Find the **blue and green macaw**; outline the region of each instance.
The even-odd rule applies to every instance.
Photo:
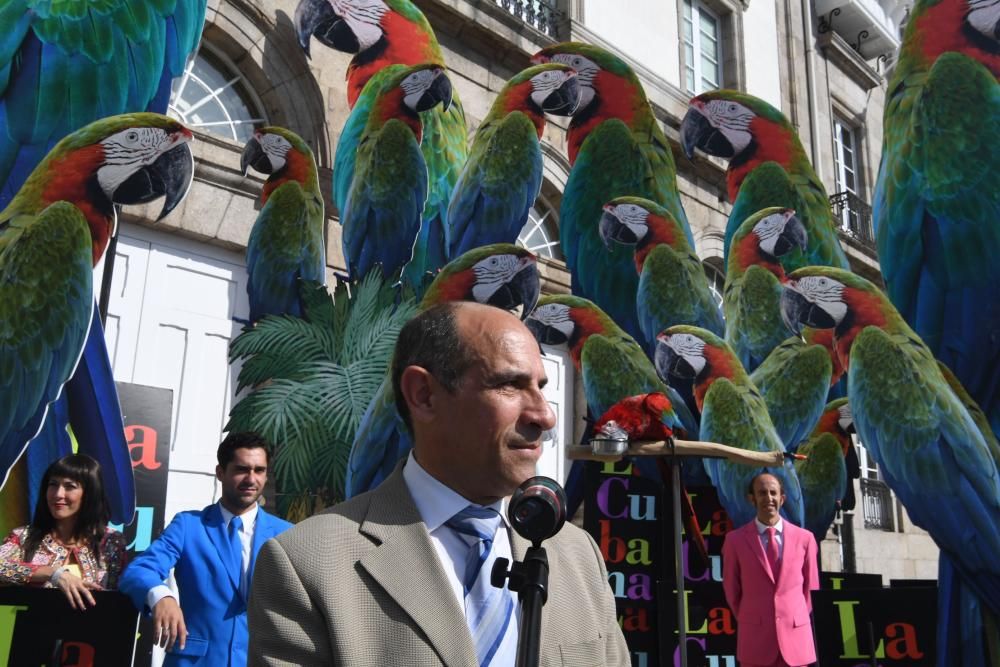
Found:
[[[884,128],[883,151],[873,199],[873,217],[881,270],[890,300],[939,360],[949,366],[987,416],[994,434],[1000,434],[1000,303],[995,286],[1000,282],[1000,224],[1000,171],[996,148],[1000,135],[996,121],[1000,116],[1000,45],[995,7],[990,3],[965,0],[918,0],[912,7],[888,88],[883,120]]]
[[[794,461],[794,465],[800,482],[803,496],[804,522],[802,527],[812,532],[818,543],[821,543],[841,506],[841,501],[845,497],[849,482],[846,464],[840,444],[832,434],[822,433],[817,436],[811,437],[798,448],[798,453],[807,458]]]
[[[420,148],[422,126],[419,113],[442,103],[447,108],[451,98],[451,83],[439,66],[425,64],[405,68],[384,81],[375,100],[361,140],[351,187],[342,216],[343,227],[342,238],[344,255],[350,279],[359,279],[377,265],[387,277],[397,275],[410,260],[421,225],[421,217],[427,195],[427,169]]]
[[[824,434],[828,434],[834,437],[840,445],[845,464],[848,480],[846,485],[845,494],[841,499],[841,510],[850,511],[854,510],[856,503],[856,499],[852,480],[859,479],[861,475],[860,462],[851,435],[855,431],[851,409],[847,397],[831,400],[824,409],[817,424],[809,438],[813,440]]]
[[[674,377],[693,381],[695,397],[700,411],[700,439],[758,452],[784,452],[785,448],[769,416],[766,403],[730,347],[719,337],[705,329],[682,325],[669,328],[657,337],[655,368],[661,378]],[[718,493],[720,501],[736,526],[754,519],[754,506],[745,500],[749,483],[755,475],[766,470],[721,459],[705,459],[704,466]],[[786,496],[782,511],[783,516],[797,525],[802,525],[803,513],[801,488],[791,460],[786,457],[782,467],[765,469],[781,480]]]
[[[251,323],[267,315],[287,314],[302,318],[303,312],[299,294],[300,278],[325,285],[326,257],[324,202],[319,185],[315,160],[311,149],[297,134],[281,127],[265,127],[256,131],[245,147],[241,159],[241,168],[244,174],[251,168],[268,175],[261,194],[261,209],[250,233],[247,248],[248,293]]]
[[[512,77],[500,92],[477,130],[468,159],[453,190],[449,205],[445,232],[448,257],[454,257],[480,245],[502,242],[513,243],[518,238],[541,187],[543,162],[540,141],[545,125],[545,113],[568,116],[575,110],[579,102],[577,75],[567,66],[556,63],[531,66]]]
[[[915,525],[925,528],[941,550],[939,622],[945,629],[938,636],[955,652],[939,656],[938,664],[953,664],[957,658],[968,664],[985,664],[981,633],[983,615],[1000,613],[1000,566],[995,555],[1000,552],[1000,475],[996,450],[942,373],[929,348],[907,324],[886,295],[870,282],[849,272],[826,267],[808,267],[791,273],[782,298],[782,313],[790,326],[833,329],[837,352],[847,368],[849,398],[858,435]]]
[[[308,56],[312,35],[327,47],[354,54],[347,73],[348,101],[352,113],[340,137],[335,158],[334,197],[339,213],[342,217],[354,170],[352,166],[373,101],[364,90],[368,82],[387,67],[394,65],[410,66],[427,63],[445,67],[444,57],[433,30],[423,13],[409,0],[300,0],[295,12],[295,23],[300,44]],[[421,149],[428,172],[427,195],[419,234],[413,248],[413,257],[406,269],[406,282],[416,286],[448,262],[444,240],[447,210],[453,188],[468,155],[466,119],[458,93],[454,91],[450,107],[433,108],[420,113],[424,136]]]
[[[166,112],[172,79],[182,74],[187,60],[199,42],[205,17],[206,0],[78,0],[71,2],[28,0],[6,0],[0,4],[0,24],[5,31],[0,43],[0,211],[8,205],[29,175],[61,138],[93,121],[116,114],[141,111]]]
[[[777,346],[750,375],[751,380],[763,396],[772,422],[787,452],[795,452],[801,442],[813,432],[826,406],[833,368],[829,351],[821,345],[807,343],[796,337],[790,337]]]
[[[540,279],[535,256],[525,249],[511,244],[499,243],[470,250],[446,265],[435,277],[423,296],[419,308],[420,313],[437,304],[458,301],[474,301],[513,311],[520,306],[523,317],[533,309],[540,293]],[[345,482],[345,497],[349,498],[374,488],[391,473],[398,461],[406,456],[412,447],[410,435],[396,409],[395,396],[390,378],[386,376],[364,415],[351,448]]]
[[[793,210],[773,207],[759,211],[745,220],[734,234],[728,260],[723,300],[726,328],[725,340],[744,368],[751,372],[758,367],[771,352],[787,338],[789,333],[781,319],[780,307],[781,285],[785,279],[785,272],[779,261],[780,257],[792,251],[804,248],[807,243],[806,231]]]
[[[605,248],[598,231],[604,205],[616,197],[635,196],[649,199],[664,207],[682,228],[690,246],[694,244],[677,186],[675,166],[670,146],[658,123],[637,76],[623,59],[597,46],[573,42],[547,46],[532,58],[533,63],[558,62],[569,66],[578,72],[581,100],[570,124],[567,135],[569,158],[572,168],[564,190],[560,210],[560,241],[571,276],[573,294],[593,301],[629,334],[645,345],[650,342],[644,336],[636,309],[637,275],[632,251],[623,247]]]
[[[795,210],[807,232],[808,246],[801,251],[790,254],[782,263],[788,271],[808,265],[819,265],[849,268],[848,260],[839,242],[837,228],[826,191],[809,161],[795,129],[784,115],[764,100],[735,90],[716,90],[694,97],[682,122],[680,133],[683,150],[690,159],[697,147],[711,155],[729,159],[727,178],[729,198],[733,205],[725,233],[725,260],[728,265],[733,236],[747,218],[763,208],[776,206]]]
[[[636,197],[618,197],[607,203],[599,226],[600,239],[610,248],[611,242],[634,247],[634,261],[639,280],[636,296],[637,317],[644,339],[653,342],[645,348],[650,355],[654,352],[656,335],[672,325],[685,324],[702,327],[722,336],[725,326],[719,302],[712,294],[704,269],[681,227],[665,208],[649,200]]]
[[[161,218],[178,206],[190,186],[193,170],[189,129],[160,114],[136,113],[101,119],[61,139],[31,174],[0,216],[0,370],[0,468],[5,478],[26,447],[29,477],[36,480],[53,459],[70,451],[66,422],[71,425],[80,450],[101,462],[113,521],[129,523],[135,504],[132,464],[93,290],[93,269],[103,254],[116,226],[115,205],[144,203],[165,195]],[[35,438],[40,431],[53,438]]]

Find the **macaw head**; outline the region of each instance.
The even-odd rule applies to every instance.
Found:
[[[743,157],[764,141],[770,141],[773,134],[786,135],[792,128],[781,112],[763,100],[747,94],[732,90],[716,90],[692,98],[680,129],[680,138],[683,151],[689,159],[693,158],[696,147],[713,156],[732,159]]]
[[[842,450],[845,456],[851,444],[850,433],[855,432],[852,412],[847,398],[839,398],[827,403],[811,435],[816,436],[822,433],[832,434],[841,444]]]
[[[694,381],[696,388],[696,399],[704,394],[698,391],[699,384],[707,386],[715,379],[721,377],[732,379],[737,375],[745,376],[745,372],[729,346],[720,338],[708,330],[688,325],[678,325],[669,328],[659,334],[654,352],[654,365],[660,378],[669,384],[668,378],[673,377],[681,380]]]
[[[966,22],[969,26],[993,43],[992,51],[996,54],[1000,49],[1000,9],[1000,5],[994,0],[963,0],[967,8]]]
[[[851,433],[855,430],[852,410],[849,403],[845,397],[832,402],[826,407],[836,409],[838,427],[846,433]]]
[[[609,51],[593,45],[577,42],[566,42],[549,46],[539,51],[531,58],[531,62],[537,64],[552,62],[560,63],[568,66],[577,72],[580,91],[580,102],[573,116],[593,114],[597,104],[611,105],[629,116],[628,112],[633,106],[633,97],[638,94],[645,102],[645,95],[637,76],[626,62]],[[618,112],[612,115],[618,117]]]
[[[665,243],[672,246],[684,237],[683,231],[673,216],[666,209],[655,202],[641,197],[625,196],[613,199],[604,205],[602,216],[599,223],[599,233],[604,245],[610,249],[613,242],[623,245],[643,246],[658,243]]]
[[[308,57],[310,53],[310,39],[313,35],[324,45],[339,51],[350,53],[358,53],[370,48],[384,38],[382,19],[391,9],[384,0],[300,0],[294,14],[294,22],[300,45]]]
[[[464,300],[495,306],[516,313],[520,308],[520,316],[523,320],[535,307],[540,291],[540,280],[536,257],[529,251],[513,244],[499,243],[472,249],[461,255],[442,268],[426,291],[421,307],[426,308],[439,303]]]
[[[525,323],[540,343],[556,346],[567,345],[572,352],[579,349],[592,334],[625,336],[624,332],[594,303],[584,298],[565,294],[543,296]],[[573,354],[574,362],[579,363],[579,354]]]
[[[805,274],[795,271],[792,278],[784,284],[780,303],[782,318],[788,328],[796,335],[800,335],[804,326],[818,329],[837,329],[848,315],[849,307],[846,293],[849,288],[839,274],[848,272],[830,267],[805,267],[811,271]]]
[[[88,125],[62,139],[35,169],[9,207],[35,212],[55,201],[64,200],[77,205],[88,219],[95,246],[95,261],[102,253],[116,222],[115,205],[145,204],[160,197],[165,197],[158,219],[165,217],[184,199],[192,182],[193,172],[193,157],[188,144],[192,138],[190,130],[171,118],[155,113],[132,113],[104,118]]]
[[[419,113],[430,109],[440,103],[446,111],[450,106],[452,98],[452,85],[443,68],[435,64],[426,63],[404,68],[395,76],[389,78],[383,86],[382,92],[390,92],[400,94],[402,103],[406,108],[415,113]]]
[[[754,265],[764,268],[776,275],[780,280],[784,280],[784,270],[777,260],[797,249],[804,252],[807,246],[807,233],[805,227],[795,214],[795,210],[779,207],[769,207],[756,212],[743,221],[734,233],[730,242],[730,251],[727,270],[735,275]]]
[[[577,73],[568,66],[553,62],[529,67],[523,70],[510,79],[498,96],[501,100],[506,112],[516,110],[524,104],[538,113],[543,112],[561,116],[570,116],[580,103],[580,91]]]
[[[245,145],[241,158],[241,170],[245,176],[251,168],[261,173],[271,175],[278,173],[287,166],[289,159],[289,154],[293,151],[312,160],[313,155],[311,150],[304,140],[292,131],[279,127],[265,127],[255,131],[253,136]]]

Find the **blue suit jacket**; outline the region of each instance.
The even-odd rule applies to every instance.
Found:
[[[164,665],[245,666],[247,662],[248,631],[245,601],[239,591],[239,577],[228,565],[229,543],[220,507],[217,503],[198,511],[188,511],[177,514],[158,539],[145,551],[127,566],[120,580],[119,589],[131,598],[137,608],[149,612],[146,601],[149,590],[164,582],[172,567],[180,594],[180,601],[188,634],[184,651],[177,646],[167,655]],[[257,555],[264,542],[291,527],[290,523],[268,514],[258,507],[247,581],[251,582]]]

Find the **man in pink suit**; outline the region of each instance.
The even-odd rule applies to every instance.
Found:
[[[807,665],[817,661],[810,619],[811,608],[810,591],[818,588],[817,544],[812,534],[782,519],[779,511],[786,498],[778,477],[765,472],[754,477],[748,489],[748,498],[758,511],[755,520],[728,533],[723,548],[723,586],[728,604],[736,616],[738,625],[737,658],[743,667],[786,667]]]

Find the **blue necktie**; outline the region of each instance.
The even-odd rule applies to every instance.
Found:
[[[228,529],[229,544],[231,553],[230,568],[235,575],[238,590],[242,591],[243,550],[240,535],[243,525],[242,519],[235,515],[230,521]]]
[[[470,505],[447,521],[446,525],[456,531],[469,546],[463,583],[466,605],[466,615],[480,667],[491,665],[510,626],[514,609],[513,597],[508,590],[495,588],[490,582],[491,572],[496,556],[492,549],[494,538],[500,522],[500,515],[493,509]]]

